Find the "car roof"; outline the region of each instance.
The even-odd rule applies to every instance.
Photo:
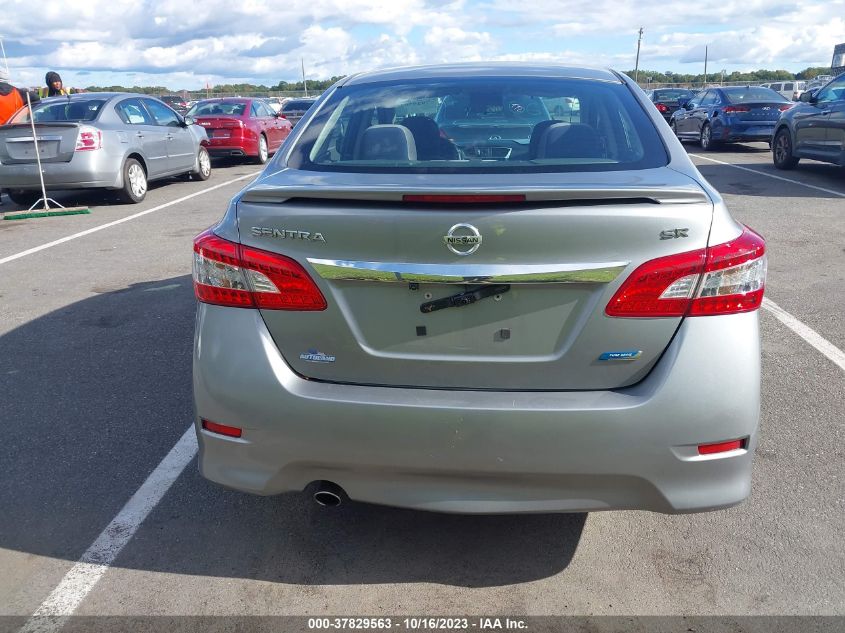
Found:
[[[372,71],[354,75],[343,81],[342,85],[354,85],[378,82],[423,79],[518,76],[523,77],[556,77],[621,83],[620,78],[611,70],[607,68],[584,67],[559,64],[538,64],[519,62],[505,62],[485,63],[473,62],[471,63],[462,63],[404,67]]]

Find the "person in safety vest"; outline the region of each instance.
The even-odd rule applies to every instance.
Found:
[[[8,83],[8,79],[2,71],[0,71],[0,125],[4,125],[18,110],[26,104],[26,90],[17,88]],[[34,102],[39,100],[39,94],[30,91],[30,100]]]
[[[78,90],[64,88],[62,80],[59,74],[53,71],[46,73],[45,79],[46,87],[39,89],[39,96],[42,98],[67,95],[72,93],[79,92]]]

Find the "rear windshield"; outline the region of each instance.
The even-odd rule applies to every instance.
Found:
[[[283,105],[283,111],[293,111],[298,110],[307,111],[316,101],[300,101],[289,101]]]
[[[106,100],[102,99],[79,99],[69,100],[65,98],[54,100],[46,100],[33,105],[33,116],[36,123],[53,122],[79,122],[92,121],[97,118]],[[23,109],[8,124],[30,123],[29,109]]]
[[[334,92],[302,134],[289,159],[289,167],[309,170],[381,173],[488,173],[635,170],[663,166],[669,161],[657,129],[625,84],[572,79],[507,77],[375,83],[342,87]]]
[[[188,116],[242,116],[246,108],[246,102],[231,102],[209,101],[202,101],[192,106],[187,113]]]
[[[782,95],[772,89],[758,86],[759,87],[723,88],[722,90],[726,96],[729,103],[736,103],[760,101],[771,101],[786,102],[790,101]]]
[[[663,89],[654,91],[654,96],[659,99],[667,99],[690,98],[694,95],[691,91],[684,89]]]

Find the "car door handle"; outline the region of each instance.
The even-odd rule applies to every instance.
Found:
[[[168,140],[172,140],[174,138],[172,134],[168,133],[166,136],[166,137]]]
[[[831,114],[832,110],[825,110],[820,112],[821,115]]]
[[[140,132],[136,132],[136,137],[139,138],[144,138],[144,135]]]

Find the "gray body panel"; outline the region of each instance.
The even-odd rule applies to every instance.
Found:
[[[627,508],[669,512],[699,511],[737,504],[749,494],[752,458],[757,436],[760,380],[758,314],[686,319],[669,348],[647,378],[633,388],[605,391],[536,393],[429,390],[341,385],[302,379],[284,362],[258,311],[199,305],[194,360],[194,391],[198,417],[244,427],[243,438],[229,439],[198,429],[201,473],[211,480],[249,493],[272,494],[301,489],[314,480],[334,480],[355,500],[440,511],[493,513],[515,512],[584,511]],[[713,456],[697,456],[696,444],[749,436],[749,448]]]
[[[82,124],[98,129],[102,134],[102,148],[91,151],[74,151],[79,125],[75,123],[51,124],[35,124],[38,138],[61,136],[60,140],[48,141],[46,148],[41,149],[45,185],[49,188],[73,189],[98,187],[117,189],[123,186],[123,165],[129,156],[139,157],[147,172],[148,181],[188,172],[196,168],[196,159],[201,143],[206,140],[205,130],[193,125],[182,128],[152,125],[130,125],[123,123],[114,110],[115,105],[125,99],[137,99],[139,95],[106,93],[83,93],[79,95],[71,95],[70,100],[96,97],[108,99],[97,118]],[[31,128],[27,125],[0,126],[0,187],[28,190],[40,189],[40,183]],[[45,160],[45,151],[50,152]]]
[[[300,489],[317,480],[332,480],[358,500],[432,510],[464,512],[533,512],[636,508],[667,512],[706,510],[736,504],[748,495],[759,408],[759,333],[756,313],[714,317],[618,319],[603,313],[609,300],[632,271],[644,261],[732,240],[742,231],[715,190],[702,178],[658,111],[629,79],[604,70],[472,64],[385,72],[343,79],[312,108],[261,177],[235,197],[214,232],[221,237],[292,258],[303,266],[328,300],[325,312],[264,311],[199,304],[195,344],[194,383],[202,474],[216,482],[261,495]],[[367,81],[459,74],[498,76],[515,73],[539,76],[575,76],[626,83],[658,130],[669,158],[665,168],[591,173],[462,174],[385,174],[308,172],[285,167],[292,148],[334,89]],[[420,205],[401,202],[406,193],[462,194],[523,193],[527,202],[516,205]],[[467,306],[423,314],[420,303],[502,281],[504,275],[510,289]],[[443,243],[448,229],[459,223],[472,224],[484,239],[468,257],[451,253]],[[747,437],[745,448],[714,456],[698,456],[697,444]],[[199,417],[245,429],[242,439],[228,439],[199,429]],[[602,362],[598,355],[619,349],[643,352],[635,362]],[[685,228],[689,237],[660,240],[661,231]]]

